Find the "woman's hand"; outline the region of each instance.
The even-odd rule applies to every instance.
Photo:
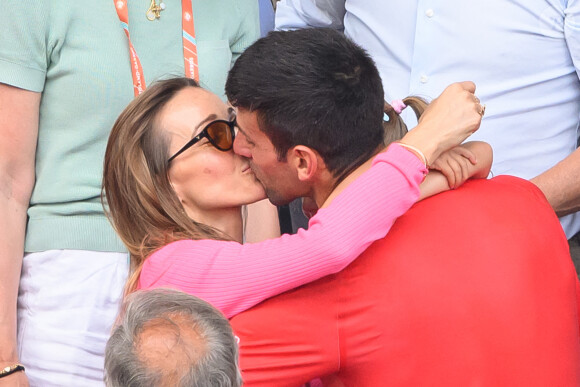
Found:
[[[439,97],[432,101],[421,117],[417,126],[403,137],[400,142],[406,144],[411,145],[421,150],[430,164],[444,152],[460,144],[468,137],[479,128],[484,111],[483,106],[474,94],[476,85],[472,82],[465,82],[455,83],[447,87]]]

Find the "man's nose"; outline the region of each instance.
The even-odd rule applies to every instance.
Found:
[[[251,158],[251,153],[249,149],[248,145],[243,135],[239,135],[235,137],[233,145],[233,149],[235,153],[239,155],[247,158]]]

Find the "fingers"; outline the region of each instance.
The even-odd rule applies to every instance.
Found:
[[[481,103],[481,101],[477,96],[473,94],[473,99],[475,103],[476,107],[476,110],[481,117],[483,117],[485,113],[486,105]]]
[[[456,182],[458,177],[457,174],[456,161],[452,159],[448,159],[447,162],[447,173],[444,173],[448,179],[448,183],[451,189],[454,189],[456,186]]]
[[[479,114],[482,118],[485,113],[486,108],[485,104],[482,104],[480,99],[475,95],[476,86],[474,82],[468,81],[463,81],[449,86],[457,85],[458,87],[471,94],[473,96],[471,96],[475,104],[476,110],[478,114]]]
[[[428,160],[437,159],[439,155],[455,146],[460,144],[480,127],[483,109],[481,103],[474,94],[476,85],[470,81],[453,83],[445,89],[440,96],[433,100],[420,119],[416,128],[411,131],[404,137],[405,142],[422,150]]]
[[[471,81],[465,81],[461,82],[458,82],[457,85],[458,85],[463,89],[473,94],[475,93],[476,87],[475,83]]]
[[[483,117],[485,113],[486,106],[487,105],[479,103],[481,104],[478,105],[480,105],[480,109],[478,113]]]
[[[468,178],[468,160],[462,157],[460,158],[451,158],[447,161],[450,172],[447,176],[450,188],[454,189],[462,185],[464,181]]]
[[[485,111],[485,106],[475,94],[476,87],[475,83],[468,81],[453,83],[447,88],[450,89],[449,95],[451,96],[455,95],[455,101],[457,104],[462,103],[465,108],[470,110],[474,108],[477,115],[471,115],[471,125],[466,125],[472,129],[466,135],[469,136],[479,129],[480,123]]]
[[[452,167],[449,163],[449,160],[441,161],[438,160],[434,165],[430,166],[430,169],[436,170],[442,173],[447,180],[449,188],[453,189],[455,188],[456,178],[455,172]]]
[[[444,175],[447,180],[449,186],[452,190],[455,186],[456,175],[454,170],[449,161],[450,158],[442,156],[433,163],[430,167],[430,169],[439,171]]]
[[[456,181],[456,186],[453,188],[457,188],[463,184],[469,177],[469,168],[471,164],[469,160],[465,158],[462,157],[458,162],[459,168],[459,177]]]
[[[468,160],[472,164],[474,165],[478,162],[474,153],[468,149],[462,146],[459,146],[453,149],[453,150],[459,154],[459,155]]]
[[[448,151],[437,159],[430,168],[439,171],[447,178],[449,187],[453,190],[463,184],[469,177],[470,170],[472,169],[471,164],[475,165],[475,155],[470,151],[460,146]]]
[[[458,185],[459,181],[463,180],[462,179],[462,171],[460,163],[455,159],[450,159],[447,161],[451,172],[451,176],[454,178],[450,179],[448,177],[449,184],[452,189],[455,189]]]

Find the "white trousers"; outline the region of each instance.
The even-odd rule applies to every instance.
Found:
[[[70,250],[52,250],[44,252],[26,254],[24,258],[18,300],[18,339],[20,362],[26,366],[26,373],[32,386],[46,387],[53,386],[65,387],[70,386],[104,386],[103,378],[104,350],[119,308],[124,284],[128,273],[128,255],[124,253],[116,253]]]

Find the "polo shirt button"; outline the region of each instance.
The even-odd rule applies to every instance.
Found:
[[[425,13],[426,16],[430,18],[434,16],[434,12],[433,9],[427,9]]]
[[[427,83],[429,79],[426,75],[422,75],[420,78],[420,82],[423,83]]]

